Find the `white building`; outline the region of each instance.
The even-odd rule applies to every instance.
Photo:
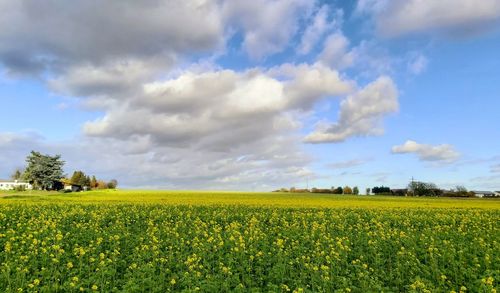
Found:
[[[25,189],[31,189],[33,188],[31,184],[27,182],[16,180],[0,180],[0,190],[12,190],[20,186],[24,186]]]
[[[495,195],[496,194],[490,191],[472,191],[475,195],[477,197],[481,197],[479,198],[486,197],[494,197]]]

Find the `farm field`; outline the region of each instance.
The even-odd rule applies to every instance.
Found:
[[[210,192],[107,191],[95,191],[86,193],[54,194],[31,192],[2,194],[0,200],[0,292],[154,292],[183,291],[222,292],[226,291],[259,292],[496,292],[500,275],[500,201],[492,199],[402,198],[387,197],[262,193]]]

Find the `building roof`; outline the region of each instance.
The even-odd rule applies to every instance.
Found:
[[[10,180],[0,179],[0,183],[28,183],[27,181],[19,180]]]
[[[489,191],[472,191],[473,193],[480,194],[493,194],[493,192]]]

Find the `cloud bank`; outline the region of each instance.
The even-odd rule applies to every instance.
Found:
[[[383,58],[371,58],[375,46],[365,40],[356,45],[342,31],[343,11],[333,6],[305,0],[212,1],[206,0],[179,1],[148,0],[140,2],[114,0],[98,4],[79,0],[69,3],[59,0],[51,1],[50,5],[36,1],[0,1],[0,68],[11,78],[40,80],[53,95],[75,97],[82,109],[102,113],[98,119],[83,122],[82,131],[73,141],[47,142],[42,135],[0,133],[0,148],[11,157],[23,157],[32,149],[63,154],[70,166],[113,177],[132,186],[223,188],[241,189],[256,185],[263,189],[295,182],[316,176],[309,168],[312,158],[304,149],[303,143],[340,143],[355,137],[378,136],[384,133],[384,118],[399,111],[399,92],[394,80],[388,75],[390,64]],[[317,105],[325,102],[340,104],[338,115],[317,121],[313,130],[307,133],[303,124],[307,119],[315,119]],[[218,64],[217,59],[229,52],[245,60],[245,68],[228,68]],[[375,69],[368,79],[350,75],[346,72],[360,63]],[[305,60],[297,62],[279,59],[271,65],[265,61],[288,50]],[[419,55],[407,67],[415,74],[424,72],[427,62],[425,56]],[[386,5],[379,9],[370,8],[376,17],[396,10]],[[10,164],[4,157],[3,165],[12,168],[20,162]],[[99,165],[88,163],[88,157]]]
[[[456,151],[452,145],[446,144],[437,145],[421,144],[411,140],[407,140],[403,145],[392,146],[392,154],[405,154],[412,153],[416,154],[420,161],[440,162],[449,163],[456,161],[460,157],[460,153]]]
[[[485,0],[481,1],[469,0],[444,0],[438,1],[426,0],[392,1],[362,0],[358,2],[358,11],[363,12],[367,12],[373,15],[375,22],[377,31],[383,35],[390,37],[395,37],[415,33],[431,33],[438,32],[450,35],[461,36],[469,34],[473,34],[487,30],[496,28],[500,20],[500,1],[496,0]]]

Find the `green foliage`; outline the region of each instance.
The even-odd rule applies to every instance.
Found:
[[[372,193],[377,195],[378,194],[389,194],[391,193],[391,189],[389,187],[381,186],[379,187],[373,187],[372,189]]]
[[[80,187],[87,186],[87,182],[85,173],[82,171],[75,171],[72,176],[70,180],[72,184],[82,186]]]
[[[48,155],[44,155],[38,152],[32,151],[28,157],[26,158],[27,166],[25,173],[25,179],[32,183],[35,188],[40,188],[46,190],[57,189],[59,184],[59,180],[64,177],[62,168],[65,162],[61,160],[61,156],[59,155],[52,156]]]
[[[342,194],[343,192],[343,188],[339,186],[338,188],[337,186],[336,190],[335,188],[333,192],[335,194]]]
[[[114,179],[110,180],[107,184],[107,187],[110,189],[114,189],[116,188],[118,183],[116,179]]]
[[[415,196],[440,196],[443,192],[439,189],[437,187],[434,183],[430,183],[415,181],[411,181],[408,186],[409,194]]]
[[[499,210],[453,209],[297,209],[263,208],[243,206],[185,206],[158,204],[65,204],[5,204],[1,206],[0,226],[2,230],[0,261],[1,265],[0,292],[166,292],[171,291],[192,292],[197,290],[215,292],[371,292],[493,292],[499,285],[498,241],[500,216]]]
[[[26,191],[26,186],[24,185],[18,185],[14,187],[14,190],[16,191],[23,192],[21,191]]]
[[[356,186],[354,186],[352,192],[354,195],[358,195],[359,193],[359,188]]]

